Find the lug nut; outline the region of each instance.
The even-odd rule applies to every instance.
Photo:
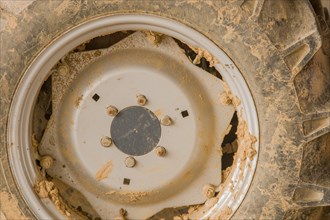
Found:
[[[106,137],[102,137],[100,141],[101,145],[104,147],[110,147],[112,143],[112,139],[110,137],[104,136]]]
[[[143,106],[147,103],[148,100],[147,99],[144,95],[137,95],[137,101],[138,105]]]
[[[135,166],[136,164],[136,160],[132,157],[130,156],[125,158],[125,163],[126,167],[131,168]]]
[[[172,119],[168,116],[167,115],[163,117],[160,122],[161,122],[162,125],[168,126],[172,124]]]
[[[107,111],[110,116],[116,116],[118,112],[118,109],[115,107],[110,105],[110,106],[107,107]]]
[[[43,156],[40,161],[40,163],[41,167],[45,169],[49,169],[53,164],[54,163],[54,159],[50,156],[46,155],[47,156]]]
[[[62,76],[64,76],[68,74],[70,70],[68,66],[66,65],[61,65],[59,66],[58,67],[58,73]]]
[[[215,195],[215,187],[211,184],[208,184],[204,185],[203,189],[203,193],[205,197],[209,199],[214,197]]]
[[[157,147],[156,148],[156,154],[161,157],[164,157],[166,153],[166,149],[164,147],[160,146],[159,146]]]

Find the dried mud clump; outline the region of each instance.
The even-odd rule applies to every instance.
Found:
[[[51,200],[58,210],[66,216],[69,217],[71,216],[71,213],[69,208],[60,196],[58,188],[55,186],[53,182],[45,180],[37,181],[34,187],[35,191],[37,194],[41,199],[46,198],[50,198]]]
[[[238,144],[238,145],[241,150],[239,151],[239,155],[238,155],[241,160],[241,161],[245,161],[247,157],[252,160],[254,156],[255,156],[257,152],[256,151],[255,146],[254,146],[257,140],[255,136],[251,135],[248,129],[248,127],[246,121],[241,118],[241,116],[239,116],[239,122],[236,134],[237,134]]]
[[[201,59],[204,58],[209,62],[209,66],[212,67],[214,67],[214,65],[219,63],[219,61],[210,53],[205,49],[201,48],[195,48],[189,45],[188,45],[191,49],[192,50],[196,53],[196,56],[194,60],[193,59],[193,64],[195,64],[196,65],[201,63]]]
[[[238,97],[233,95],[229,88],[228,84],[225,82],[223,82],[223,86],[224,90],[220,95],[220,101],[223,105],[227,105],[227,106],[232,104],[234,107],[238,107],[241,103],[241,101]]]
[[[148,41],[152,44],[157,46],[158,45],[162,42],[163,38],[163,34],[151,31],[143,31],[143,32],[145,35]]]

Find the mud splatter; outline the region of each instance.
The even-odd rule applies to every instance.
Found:
[[[220,94],[220,102],[224,105],[228,105],[232,104],[235,108],[239,106],[241,104],[241,100],[236,96],[233,95],[229,88],[228,84],[225,82],[223,82],[223,87],[224,91]]]
[[[215,66],[214,65],[219,63],[219,61],[210,53],[205,49],[201,48],[195,48],[189,45],[188,46],[197,54],[194,60],[193,59],[193,64],[200,64],[202,58],[204,58],[209,62],[210,66],[211,67]]]
[[[108,178],[108,177],[112,170],[112,161],[108,161],[104,166],[99,169],[95,176],[95,179],[98,181],[100,181],[104,179]]]
[[[241,150],[239,151],[238,152],[238,157],[242,160],[240,161],[245,161],[245,160],[247,157],[252,160],[253,158],[256,154],[255,144],[257,140],[255,136],[251,135],[248,129],[248,127],[246,121],[242,119],[242,117],[240,113],[238,122],[237,133],[236,131],[238,145]]]
[[[0,193],[0,197],[1,211],[3,214],[5,218],[3,219],[18,219],[25,220],[30,219],[23,215],[21,210],[20,210],[18,202],[16,198],[11,196],[8,192],[2,191]],[[2,215],[1,218],[2,220]]]
[[[75,106],[78,107],[79,107],[80,104],[83,98],[83,95],[80,95],[75,101]]]
[[[218,219],[228,219],[232,213],[232,209],[228,207],[224,208],[223,210],[218,217]]]
[[[173,220],[187,220],[190,219],[186,216],[175,216],[174,215]]]
[[[143,32],[145,35],[148,41],[152,44],[157,46],[158,45],[162,42],[163,38],[163,34],[151,31],[143,31]]]
[[[120,197],[124,197],[123,198],[122,200],[126,200],[124,201],[132,203],[139,201],[144,198],[148,196],[150,194],[147,192],[132,192],[126,191],[128,192],[118,191],[111,191],[104,194],[109,195],[111,195]]]
[[[232,169],[232,166],[231,166],[229,167],[228,167],[224,170],[221,172],[222,177],[221,180],[223,184],[225,181],[228,177],[229,176]]]
[[[225,82],[223,82],[223,86],[224,90],[220,95],[220,102],[224,105],[228,105],[232,104],[233,99],[233,95],[229,88],[228,84]]]
[[[34,148],[37,149],[39,145],[39,143],[37,139],[36,134],[33,133],[31,137],[31,143]]]
[[[68,205],[64,202],[59,193],[59,191],[57,187],[55,186],[53,182],[45,180],[39,180],[41,181],[37,181],[34,187],[35,191],[37,194],[41,199],[46,198],[50,198],[53,203],[59,211],[67,217],[70,217],[71,215],[70,209],[69,209]]]

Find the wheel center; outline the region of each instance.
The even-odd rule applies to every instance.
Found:
[[[120,111],[114,118],[112,122],[110,131],[112,139],[117,148],[124,153],[130,155],[135,156],[139,156],[147,154],[155,148],[159,142],[161,135],[161,127],[160,123],[158,119],[153,112],[146,108],[138,106],[131,106],[133,107],[128,107]]]

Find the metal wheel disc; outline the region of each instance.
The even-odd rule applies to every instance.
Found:
[[[49,199],[39,199],[33,189],[38,173],[33,154],[36,150],[31,143],[31,128],[34,105],[43,82],[52,74],[52,114],[38,149],[39,155],[49,155],[55,159],[51,167],[47,168],[47,174],[80,192],[101,218],[115,217],[122,208],[126,209],[129,218],[147,218],[167,207],[187,206],[206,203],[192,217],[211,218],[228,208],[235,211],[243,199],[252,180],[257,161],[257,156],[244,159],[237,159],[229,181],[221,185],[221,146],[235,111],[247,125],[247,133],[258,138],[259,130],[255,106],[247,84],[236,66],[220,48],[195,30],[172,20],[144,15],[119,15],[95,19],[74,28],[61,36],[41,52],[24,74],[14,96],[9,117],[8,130],[8,137],[13,146],[9,152],[12,170],[24,197],[36,216],[41,219],[61,218],[61,215]],[[72,49],[93,38],[110,33],[129,30],[137,31],[126,38],[106,49],[74,53],[69,53]],[[192,64],[173,38],[180,40],[193,48],[201,48],[199,55],[211,54],[215,62],[214,66],[223,78],[223,81]],[[221,103],[221,94],[228,92],[229,86],[232,97],[237,97],[240,101],[237,106]],[[150,42],[144,33],[138,30],[146,30],[164,34],[161,42]],[[69,71],[50,71],[64,55]],[[209,186],[214,186],[214,191],[219,192],[215,197],[203,192]],[[258,140],[254,146],[258,155]]]

